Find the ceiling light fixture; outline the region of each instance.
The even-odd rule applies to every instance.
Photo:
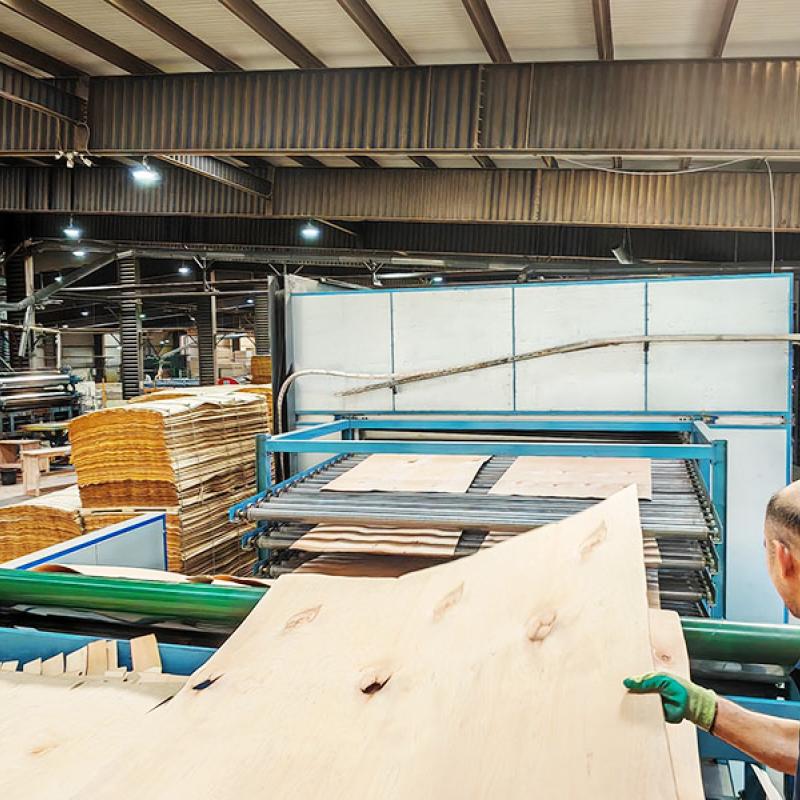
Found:
[[[254,299],[252,298],[247,298],[246,303],[249,305],[253,305],[254,303]]]
[[[321,231],[320,227],[310,220],[300,229],[300,234],[303,239],[307,241],[315,241],[319,239],[321,235]]]
[[[149,165],[147,156],[144,156],[141,164],[132,168],[131,173],[134,182],[143,186],[151,186],[160,182],[161,178],[161,174]]]
[[[191,273],[191,269],[192,268],[187,265],[183,264],[184,265],[179,266],[178,270],[179,274],[183,275],[187,275]]]
[[[90,314],[91,313],[87,310],[83,310],[79,313],[84,317],[88,317]]]
[[[430,278],[431,285],[432,284],[442,284],[444,281],[444,277],[440,275],[435,275]]]
[[[82,232],[81,228],[80,228],[74,224],[72,216],[71,215],[68,225],[63,229],[63,233],[65,237],[72,240],[77,240],[81,238]]]
[[[82,258],[86,256],[86,251],[81,249],[77,249],[77,250],[72,251],[73,256],[78,258]]]

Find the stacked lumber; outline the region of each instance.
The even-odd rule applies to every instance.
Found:
[[[265,431],[266,402],[263,394],[211,392],[206,394],[194,393],[184,397],[165,399],[155,394],[142,401],[115,408],[96,411],[71,421],[70,436],[82,505],[90,516],[102,518],[101,510],[109,512],[103,521],[118,521],[146,510],[163,510],[172,518],[168,537],[171,541],[170,567],[190,574],[223,572],[236,573],[253,560],[251,555],[240,551],[239,538],[248,528],[247,523],[231,524],[227,517],[228,507],[255,492],[255,435]]]
[[[251,359],[251,375],[254,383],[272,383],[272,360],[271,356],[264,356],[254,355]]]
[[[83,530],[80,512],[80,499],[76,485],[68,488],[0,508],[0,563],[22,557],[34,551],[55,545],[83,534]]]

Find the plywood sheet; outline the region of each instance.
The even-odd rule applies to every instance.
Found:
[[[402,492],[465,493],[471,484],[480,468],[489,458],[484,456],[470,456],[395,454],[373,454],[323,487],[325,491],[366,492],[377,491]]]
[[[83,779],[97,752],[124,751],[135,744],[131,730],[152,709],[175,692],[175,686],[166,684],[132,685],[118,680],[108,681],[71,677],[47,677],[17,673],[0,675],[0,706],[3,710],[0,720],[0,797],[30,800],[49,800],[68,796],[71,789]]]
[[[686,721],[676,725],[672,724],[666,726],[668,742],[674,771],[678,800],[704,800],[704,794],[696,729],[690,722]],[[650,627],[655,671],[666,672],[688,679],[690,675],[690,667],[688,654],[679,617],[675,612],[650,608]]]
[[[126,752],[111,759],[96,758],[94,775],[61,795],[121,800],[274,796],[284,798],[404,798],[418,800],[477,798],[639,798],[677,800],[659,698],[628,695],[621,678],[652,669],[637,500],[631,488],[575,517],[467,558],[393,579],[339,579],[309,574],[280,579],[233,635],[170,702],[147,715]],[[271,768],[253,770],[254,756]]]
[[[422,569],[428,568],[444,561],[427,557],[417,557],[390,555],[329,553],[317,556],[299,565],[291,574],[295,575],[312,574],[347,577],[382,578],[393,578]]]
[[[554,457],[522,456],[516,459],[488,493],[494,495],[503,495],[605,499],[629,485],[636,484],[639,499],[652,499],[651,459],[623,458]]]
[[[447,531],[436,529],[419,529],[390,527],[358,526],[331,524],[322,524],[316,526],[292,543],[292,549],[311,552],[369,553],[389,555],[404,555],[442,557],[449,557],[453,556],[461,534],[461,531]]]

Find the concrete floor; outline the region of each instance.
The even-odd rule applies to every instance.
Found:
[[[76,475],[73,467],[66,467],[41,475],[41,482],[42,495],[74,485],[76,481]],[[6,486],[0,485],[0,507],[15,504],[32,498],[24,494],[21,480],[12,486]]]

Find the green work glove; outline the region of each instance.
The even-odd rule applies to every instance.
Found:
[[[705,731],[710,731],[714,723],[717,709],[717,697],[713,691],[699,686],[687,680],[664,673],[649,673],[638,677],[626,678],[623,685],[634,693],[658,693],[661,697],[664,715],[667,722],[677,724],[687,719]]]

